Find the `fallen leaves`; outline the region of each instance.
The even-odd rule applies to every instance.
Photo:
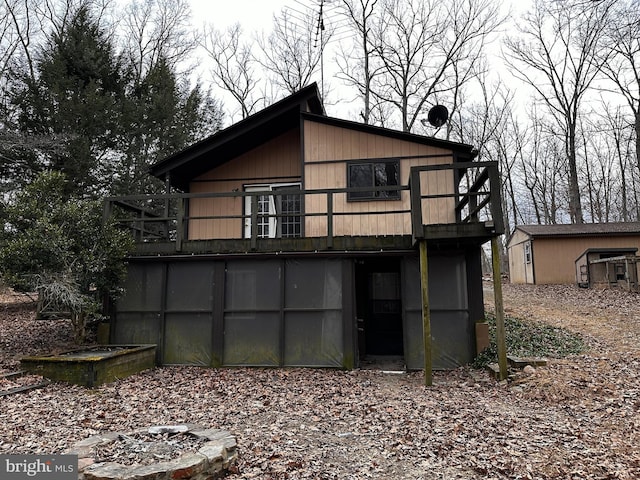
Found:
[[[372,370],[346,371],[311,369],[206,369],[194,367],[171,367],[154,369],[93,390],[59,383],[38,390],[0,399],[0,453],[62,453],[76,442],[92,435],[162,424],[195,423],[228,430],[239,439],[239,463],[229,472],[228,479],[396,479],[556,479],[631,479],[640,477],[640,349],[640,329],[636,294],[587,292],[571,287],[504,286],[505,304],[512,316],[574,330],[588,338],[588,352],[553,361],[515,384],[497,383],[483,372],[465,368],[434,374],[434,387],[424,388],[422,374],[386,375]],[[40,353],[53,348],[64,349],[71,334],[62,321],[37,321],[25,309],[0,309],[0,366],[6,370],[15,369],[20,354]]]

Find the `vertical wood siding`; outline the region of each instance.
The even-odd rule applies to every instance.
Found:
[[[626,236],[592,237],[585,236],[578,238],[536,238],[532,243],[534,255],[535,269],[536,276],[535,280],[537,284],[566,284],[576,283],[575,268],[575,262],[584,251],[591,248],[636,248],[640,249],[640,236]]]
[[[219,193],[244,190],[244,185],[286,182],[299,182],[301,178],[300,149],[300,129],[294,129],[196,178],[190,184],[190,193]],[[198,219],[193,217],[201,217],[225,215],[243,215],[243,197],[232,197],[234,198],[192,199],[189,206],[188,238],[192,240],[203,239],[224,239],[243,238],[243,222],[239,219]]]
[[[423,155],[443,155],[442,157],[420,158],[406,158],[400,160],[400,182],[403,186],[408,183],[410,168],[414,166],[452,163],[451,151],[439,148],[307,120],[304,121],[304,176],[306,189],[347,188],[347,165],[349,160],[381,159]],[[409,191],[402,191],[400,200],[382,200],[347,202],[346,194],[334,195],[334,212],[346,214],[334,216],[334,235],[394,235],[411,233],[410,214],[385,214],[380,212],[410,209]],[[455,223],[454,199],[431,199],[423,201],[423,220],[425,224]],[[453,193],[453,173],[445,171],[423,172],[421,179],[423,194]],[[324,236],[327,232],[326,219],[319,217],[307,217],[305,225],[306,236]],[[306,212],[327,212],[327,199],[325,194],[306,198]],[[372,212],[367,216],[360,213]]]

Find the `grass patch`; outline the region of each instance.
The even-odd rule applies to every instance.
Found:
[[[561,328],[507,317],[505,321],[507,354],[522,357],[542,357],[563,358],[569,355],[582,353],[585,349],[585,345],[581,336]],[[488,364],[497,362],[496,327],[495,316],[487,313],[486,320],[489,325],[490,346],[476,357],[472,365],[476,368],[485,368]]]

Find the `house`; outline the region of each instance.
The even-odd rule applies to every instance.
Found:
[[[128,262],[126,293],[113,306],[110,336],[112,343],[157,343],[159,363],[217,366],[301,366],[355,368],[368,356],[401,356],[408,369],[423,369],[425,345],[423,335],[421,271],[418,244],[427,242],[433,368],[453,368],[471,361],[476,354],[474,323],[484,318],[481,273],[481,244],[502,233],[497,164],[476,161],[473,146],[327,117],[315,83],[245,119],[153,165],[150,173],[167,183],[166,195],[107,198],[106,211],[135,234],[138,246]]]
[[[515,228],[507,243],[509,262],[510,282],[515,283],[544,284],[554,284],[589,283],[584,266],[593,261],[617,256],[634,255],[640,247],[640,221],[619,223],[573,224],[569,225],[520,225]]]

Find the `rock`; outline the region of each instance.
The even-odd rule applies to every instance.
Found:
[[[78,461],[78,472],[83,472],[85,468],[95,463],[95,459],[90,457],[85,457],[83,458],[79,458]]]
[[[527,365],[523,368],[523,372],[528,375],[531,375],[536,373],[536,369],[532,366],[531,365]]]
[[[149,427],[148,432],[150,434],[154,434],[173,433],[171,434],[180,433],[184,433],[190,430],[187,425],[166,425],[164,426],[155,426]]]

